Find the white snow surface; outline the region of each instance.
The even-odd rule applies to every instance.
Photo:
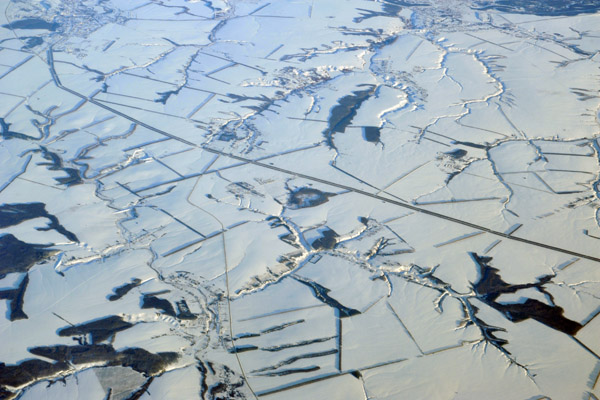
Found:
[[[600,11],[574,3],[523,1],[519,8],[498,0],[406,1],[336,0],[147,0],[0,0],[0,309],[0,398],[39,399],[418,399],[600,399],[600,54]],[[95,332],[89,328],[107,321],[118,321]]]

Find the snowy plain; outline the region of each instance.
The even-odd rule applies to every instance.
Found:
[[[600,2],[483,1],[261,0],[0,0],[0,309],[0,399],[518,399],[600,399]]]

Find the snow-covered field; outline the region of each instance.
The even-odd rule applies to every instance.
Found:
[[[0,399],[196,399],[600,399],[600,1],[423,0],[419,2],[356,0],[0,0],[0,309]]]

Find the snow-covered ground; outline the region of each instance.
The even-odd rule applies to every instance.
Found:
[[[485,1],[257,0],[0,0],[0,309],[0,399],[459,399],[600,399],[600,15],[598,2]]]

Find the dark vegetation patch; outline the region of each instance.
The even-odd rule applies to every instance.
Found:
[[[24,295],[29,281],[29,275],[25,273],[25,276],[17,288],[13,289],[4,290],[0,291],[0,299],[4,299],[9,301],[8,313],[8,317],[10,321],[20,320],[23,319],[27,319],[28,317],[23,310]]]
[[[57,334],[62,337],[73,336],[85,336],[89,334],[91,338],[91,343],[94,344],[104,341],[108,339],[118,332],[131,328],[133,324],[123,320],[120,316],[113,315],[104,318],[89,322],[60,329]]]
[[[565,317],[563,308],[555,304],[550,293],[545,290],[544,285],[550,282],[553,276],[549,275],[538,278],[537,282],[522,284],[510,284],[503,281],[498,270],[490,265],[492,258],[482,256],[472,253],[471,255],[479,267],[480,271],[480,278],[473,286],[478,298],[488,305],[502,313],[508,320],[517,323],[531,318],[551,328],[573,336],[582,328],[581,324]],[[500,303],[496,301],[503,294],[515,293],[520,289],[534,288],[548,297],[552,306],[535,299],[528,298],[522,303]]]
[[[137,278],[133,278],[130,283],[127,283],[123,285],[117,287],[113,289],[114,294],[109,295],[108,298],[109,301],[115,301],[120,299],[124,296],[130,291],[136,287],[140,286],[140,285],[142,281],[141,280]]]
[[[35,244],[29,244],[19,240],[11,234],[0,235],[0,279],[11,273],[21,273],[26,272],[37,263],[57,253],[56,250],[47,249],[48,246]]]

